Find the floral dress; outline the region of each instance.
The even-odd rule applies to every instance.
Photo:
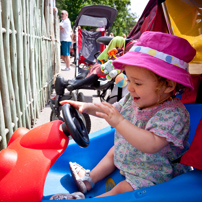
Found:
[[[189,114],[184,105],[176,98],[165,102],[154,107],[141,110],[135,104],[132,97],[128,94],[118,102],[114,104],[114,105],[124,118],[140,128],[145,129],[159,136],[166,138],[169,144],[159,151],[153,154],[143,153],[127,142],[117,131],[115,132],[114,155],[114,162],[117,168],[120,169],[125,176],[128,183],[130,183],[134,190],[150,186],[164,182],[182,173],[189,171],[191,167],[177,163],[172,163],[172,161],[176,160],[186,152],[189,147],[188,139],[190,128],[190,119]]]

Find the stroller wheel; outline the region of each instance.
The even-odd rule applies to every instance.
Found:
[[[101,91],[99,90],[97,90],[97,96],[99,97],[101,95]]]
[[[84,102],[85,102],[85,97],[83,93],[81,92],[79,92],[77,96],[77,101]]]
[[[71,96],[72,96],[71,100],[76,101],[78,100],[77,97],[76,93],[72,92],[71,91]]]
[[[60,120],[64,121],[62,117],[60,115],[59,117],[55,115],[57,114],[54,113],[54,111],[51,111],[50,117],[50,121],[59,120]],[[62,109],[60,105],[59,110],[59,114],[61,114],[61,111]]]

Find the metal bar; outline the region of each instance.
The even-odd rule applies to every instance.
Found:
[[[174,33],[170,19],[167,7],[165,2],[162,2],[161,4],[163,11],[163,12],[165,19],[169,34],[175,35],[174,34]]]
[[[75,74],[75,78],[78,74],[79,62],[79,54],[78,41],[78,28],[77,26],[75,31],[76,33],[76,63]]]

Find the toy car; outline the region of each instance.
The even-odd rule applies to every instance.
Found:
[[[47,202],[52,195],[60,193],[71,193],[77,191],[76,185],[75,185],[68,165],[70,161],[79,163],[85,168],[92,169],[103,157],[113,144],[114,138],[114,129],[110,127],[105,128],[89,135],[89,138],[83,122],[78,113],[74,108],[69,105],[64,105],[62,110],[64,121],[57,120],[37,127],[31,130],[24,128],[20,128],[16,130],[10,140],[6,149],[1,150],[0,155],[0,201],[5,202],[40,202],[38,201]],[[94,197],[107,191],[123,179],[118,170],[114,171],[111,175],[96,184],[94,188],[86,194],[86,199],[81,199],[87,202],[112,201],[121,201],[129,202],[133,201],[148,202],[160,201],[165,202],[177,202],[181,201],[186,202],[197,202],[202,201],[202,196],[201,192],[202,188],[202,163],[201,159],[202,153],[201,141],[202,126],[202,104],[185,104],[190,114],[191,128],[189,142],[192,143],[190,149],[195,146],[195,153],[191,158],[196,160],[200,167],[193,165],[193,170],[187,173],[178,176],[166,182],[149,187],[113,196],[101,198],[94,198]],[[202,6],[200,1],[194,0],[190,4],[185,1],[175,1],[167,0],[169,6],[169,2],[171,9],[174,4],[180,5],[180,10],[187,11],[181,4],[186,4],[186,8],[192,9],[186,16],[192,27],[188,27],[181,23],[181,27],[182,31],[192,31],[195,35],[190,37],[194,42],[195,48],[198,48],[196,61],[201,60],[201,35],[196,35],[199,31],[201,12],[199,12]],[[152,24],[156,19],[150,18],[155,10],[162,12],[159,6],[162,1],[150,0],[139,21],[129,35],[132,37],[138,36],[149,27],[156,27],[160,26],[163,19],[160,14],[160,21],[156,20],[156,24]],[[196,130],[197,136],[200,140],[193,138]],[[179,9],[173,9],[173,12],[179,13]],[[75,139],[69,141],[69,134]],[[179,24],[184,17],[179,16]],[[153,4],[157,2],[157,4],[153,10]],[[196,128],[199,124],[200,130]],[[161,31],[165,31],[163,26]],[[182,32],[183,36],[187,33]],[[166,23],[169,21],[166,17]],[[151,25],[149,20],[152,19]]]
[[[46,202],[53,194],[62,193],[71,193],[77,191],[76,186],[73,181],[70,170],[68,165],[69,161],[75,161],[80,164],[91,169],[95,166],[106,153],[113,144],[113,139],[114,129],[110,127],[105,128],[90,135],[90,146],[88,135],[85,127],[77,111],[68,104],[63,106],[63,112],[64,122],[58,120],[37,127],[31,130],[20,128],[14,133],[9,142],[8,147],[0,152],[0,201],[7,202],[17,201],[22,202],[26,201],[33,202],[39,201]],[[124,178],[117,170],[109,176],[95,185],[94,189],[87,193],[85,201],[148,201],[185,201],[201,201],[202,197],[201,193],[202,187],[202,171],[195,169],[194,170],[174,178],[167,182],[150,187],[109,197],[99,198],[92,198],[108,190]],[[191,121],[191,130],[190,141],[192,141],[196,128],[201,118],[202,108],[202,104],[187,104],[186,107],[190,113]],[[75,139],[69,141],[69,134]],[[87,147],[85,149],[80,147]]]

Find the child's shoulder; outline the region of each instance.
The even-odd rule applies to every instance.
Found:
[[[173,114],[171,113],[175,114],[175,116],[177,115],[183,117],[181,116],[185,117],[183,116],[189,116],[189,114],[186,108],[182,102],[177,98],[173,98],[175,99],[166,102],[161,105],[159,105],[158,110],[158,112],[160,112],[168,114],[168,113]]]
[[[182,102],[177,98],[173,98],[173,99],[164,103],[164,107],[168,108],[166,107],[173,108],[179,108],[183,110],[186,110],[186,108]]]

